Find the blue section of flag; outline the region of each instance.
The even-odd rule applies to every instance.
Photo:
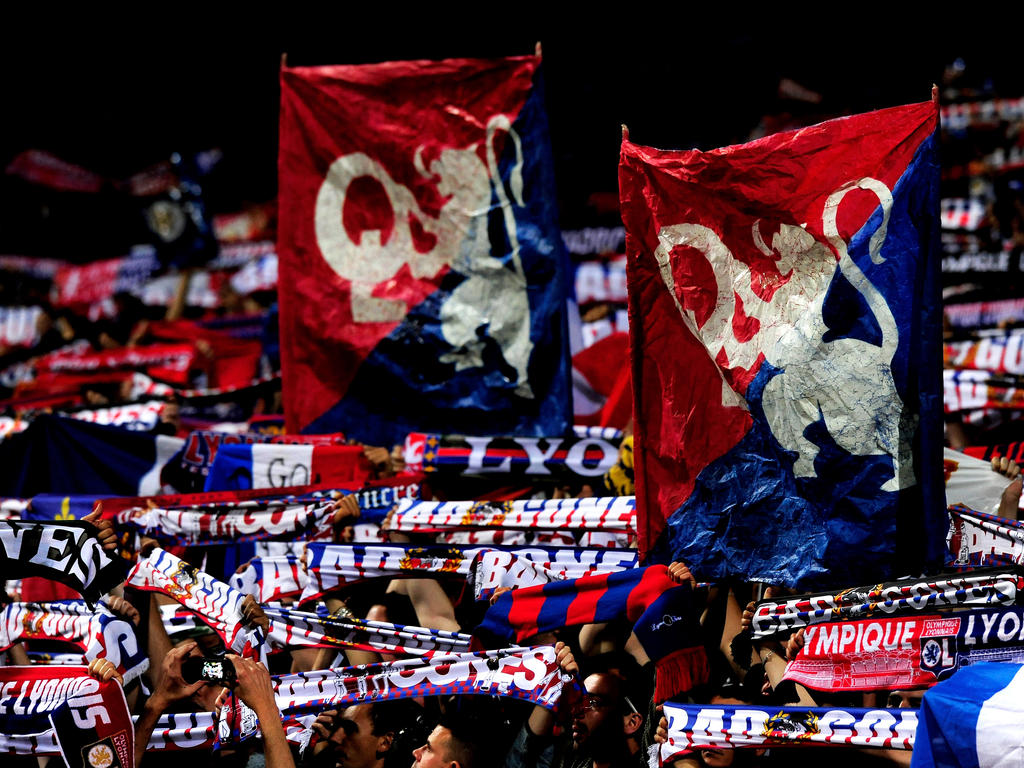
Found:
[[[27,520],[49,521],[71,519],[80,519],[91,513],[95,502],[102,496],[90,495],[76,495],[38,494],[31,499],[30,505],[21,516]]]
[[[1016,763],[1024,750],[1024,739],[1020,726],[1024,716],[1024,665],[983,663],[965,668],[927,691],[922,701],[910,768],[995,768]]]
[[[498,330],[484,323],[476,328],[475,339],[456,349],[443,335],[443,313],[460,313],[457,289],[467,281],[457,260],[443,279],[440,288],[417,306],[365,359],[343,399],[302,430],[307,433],[340,431],[359,440],[388,445],[401,442],[410,431],[495,435],[547,436],[565,434],[571,425],[568,336],[566,327],[567,257],[559,230],[542,86],[538,74],[531,92],[512,127],[521,140],[521,158],[511,137],[506,138],[498,164],[503,190],[492,188],[492,204],[487,223],[491,256],[502,261],[502,272],[489,281],[489,290],[500,284],[514,286],[520,267],[525,278],[529,312],[529,339],[532,344],[525,383],[508,360],[514,340],[497,341]],[[508,233],[507,212],[514,214],[517,252]],[[523,207],[515,202],[521,174]],[[480,363],[461,367],[459,362],[476,356]],[[469,251],[474,245],[467,239],[463,251]]]
[[[182,440],[165,436],[157,436],[112,426],[104,426],[56,416],[44,415],[36,418],[24,432],[9,437],[0,444],[0,465],[5,469],[0,475],[0,494],[24,498],[43,493],[66,495],[127,496],[150,495],[159,492],[161,467],[182,445]]]
[[[204,491],[225,491],[245,490],[253,488],[252,444],[221,444],[209,469],[205,484]]]
[[[896,558],[902,573],[941,564],[946,526],[942,476],[941,359],[933,351],[941,347],[938,269],[928,263],[930,254],[937,254],[938,166],[935,135],[923,142],[910,165],[894,187],[892,209],[878,264],[869,255],[869,242],[883,221],[880,207],[850,241],[849,255],[886,302],[899,334],[891,365],[892,381],[910,415],[904,428],[915,430],[913,448],[915,484],[900,491],[880,488],[894,476],[893,458],[884,452],[853,455],[835,442],[822,414],[804,430],[803,437],[818,448],[812,477],[795,476],[796,453],[785,449],[772,431],[764,409],[764,393],[775,377],[788,373],[763,362],[745,395],[754,424],[743,440],[700,472],[692,495],[667,519],[670,556],[686,562],[704,578],[715,579],[741,574],[750,579],[810,587],[826,587],[892,577],[894,547],[907,546],[908,559]],[[838,268],[827,292],[821,314],[829,329],[821,341],[849,338],[878,348],[883,331],[863,298]],[[926,526],[909,531],[900,521],[921,515],[922,498]],[[854,402],[854,418],[869,405]]]

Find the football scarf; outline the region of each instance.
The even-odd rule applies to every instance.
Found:
[[[408,468],[414,471],[477,475],[498,473],[554,479],[567,477],[595,484],[618,460],[618,442],[586,431],[578,431],[574,436],[545,438],[527,437],[472,437],[411,432],[406,439],[405,456]]]
[[[264,607],[265,612],[272,622],[271,641],[282,647],[312,646],[319,647],[349,648],[381,653],[428,656],[438,653],[469,652],[471,637],[464,634],[427,628],[323,615],[282,608]]]
[[[659,758],[666,763],[683,751],[704,748],[767,747],[823,744],[913,750],[918,711],[911,709],[891,709],[771,707],[668,703],[664,704],[664,715],[668,722],[668,741],[660,747]]]
[[[326,708],[407,697],[475,694],[496,695],[528,701],[552,710],[556,707],[565,685],[574,679],[561,672],[553,646],[540,646],[532,648],[505,649],[478,653],[438,654],[430,658],[415,658],[356,667],[322,670],[276,677],[276,694],[279,707],[285,716],[319,712]]]
[[[521,557],[504,550],[489,550],[480,553],[475,557],[469,577],[476,601],[489,599],[497,588],[525,588],[600,573],[611,573],[638,567],[636,550],[609,550],[587,550],[589,557],[574,562],[558,564]]]
[[[549,500],[431,502],[402,500],[386,527],[391,530],[411,532],[438,532],[453,528],[490,528],[544,530],[559,530],[563,529],[636,533],[635,497],[630,496],[617,497]]]
[[[468,577],[475,556],[493,547],[483,547],[388,545],[346,545],[311,542],[306,546],[305,563],[308,581],[300,599],[300,603],[319,598],[332,591],[365,579],[384,577],[407,577],[444,575]],[[537,562],[569,567],[575,564],[595,562],[598,556],[595,551],[575,548],[548,548],[536,546],[523,546],[503,550],[517,556]]]
[[[1024,609],[1012,607],[999,609],[979,609],[942,615],[913,616],[821,624],[806,628],[804,647],[787,667],[785,678],[818,690],[866,690],[928,687],[950,676],[959,668],[984,661],[1024,663]]]
[[[537,634],[576,625],[625,619],[634,624],[634,632],[656,667],[656,700],[661,701],[669,696],[707,681],[709,670],[689,585],[681,585],[671,579],[665,566],[656,565],[614,573],[594,575],[513,590],[502,595],[491,605],[473,637],[485,643],[493,639],[522,641]]]
[[[240,607],[244,597],[241,593],[170,553],[155,547],[147,558],[141,558],[129,574],[125,584],[144,590],[161,592],[195,613],[221,636],[227,646],[243,656],[255,657],[265,661],[265,639],[259,629],[249,630],[242,625]]]
[[[290,554],[278,556],[259,557],[253,558],[228,579],[231,587],[246,595],[253,595],[259,603],[264,605],[277,602],[284,598],[297,597],[301,594],[308,580],[300,556]]]
[[[1024,378],[1007,374],[994,374],[988,371],[944,369],[943,374],[943,406],[946,413],[983,409],[1012,410],[1024,408]]]
[[[0,522],[0,571],[6,578],[21,578],[27,576],[39,576],[60,582],[78,591],[91,603],[123,581],[128,567],[127,561],[103,549],[95,537],[96,528],[90,524],[77,521],[64,523],[30,522],[6,520]]]
[[[947,540],[948,555],[947,564],[956,567],[994,566],[1001,564],[1020,564],[1024,558],[1024,525],[1021,521],[1011,520],[972,510],[960,505],[953,505],[948,508],[950,524]]]
[[[964,573],[942,574],[931,578],[909,579],[859,587],[835,593],[822,593],[794,596],[778,601],[764,599],[755,605],[752,625],[753,639],[769,637],[791,630],[831,621],[887,615],[899,615],[932,608],[951,606],[986,606],[1015,603],[1023,578],[1012,568],[1003,569],[993,568]]]
[[[274,505],[266,509],[230,509],[220,512],[168,509],[138,509],[118,514],[118,524],[135,526],[140,533],[152,536],[161,541],[184,545],[211,544],[228,544],[273,538],[330,538],[332,531],[331,522],[333,514],[325,501],[291,506]]]
[[[94,612],[84,601],[62,601],[47,603],[12,603],[0,610],[0,650],[4,650],[17,642],[36,639],[57,640],[73,644],[83,651],[86,663],[98,658],[106,658],[112,662],[127,684],[147,670],[150,663],[144,649],[138,641],[133,624],[114,615],[101,604]]]
[[[122,685],[116,681],[101,682],[91,677],[85,677],[86,684],[73,696],[69,697],[48,714],[61,755],[67,768],[134,768],[134,728]],[[86,674],[86,669],[78,668],[78,674]]]

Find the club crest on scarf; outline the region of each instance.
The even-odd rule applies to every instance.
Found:
[[[813,735],[820,733],[819,719],[813,711],[809,711],[792,716],[782,710],[767,719],[762,730],[762,734],[769,741],[788,742],[796,740],[798,741],[810,739]]]
[[[439,555],[435,554],[424,548],[410,548],[402,557],[399,563],[400,570],[424,570],[434,572],[448,572],[453,573],[458,572],[465,558],[465,553],[461,550],[452,547]]]
[[[174,570],[170,572],[169,576],[171,581],[167,588],[168,594],[172,597],[178,600],[193,598],[193,592],[198,582],[198,569],[194,566],[184,561],[179,561]]]
[[[505,517],[514,508],[511,501],[498,502],[482,501],[474,504],[467,509],[461,520],[461,525],[485,525],[499,527],[504,523]]]

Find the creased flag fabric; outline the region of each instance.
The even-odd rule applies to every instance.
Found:
[[[282,68],[279,171],[280,189],[278,251],[283,397],[289,432],[343,432],[358,439],[398,442],[411,430],[538,435],[565,433],[570,423],[564,249],[558,230],[538,56],[503,59],[395,62],[356,66]]]
[[[800,586],[885,577],[942,563],[940,292],[937,255],[938,209],[937,106],[926,103],[852,116],[714,151],[663,151],[622,142],[619,195],[626,232],[635,419],[636,490],[642,552],[664,543],[654,556],[684,560],[700,578],[742,577]]]
[[[98,425],[50,415],[43,415],[35,418],[27,430],[0,442],[0,463],[5,469],[0,478],[0,494],[25,498],[41,493],[145,496],[158,493],[161,487],[160,474],[164,466],[183,444],[183,439],[162,435],[151,435],[111,426]]]
[[[275,443],[222,445],[212,463],[206,480],[205,491],[283,488],[296,486],[362,482],[370,479],[371,469],[360,446],[336,445],[292,445]]]
[[[1019,764],[1024,758],[1024,730],[1020,726],[1024,713],[1024,666],[1013,664],[993,664],[986,663],[968,667],[959,671],[950,679],[935,686],[924,695],[919,713],[919,721],[910,768],[944,768],[948,766],[970,766],[978,768],[1002,768]]]

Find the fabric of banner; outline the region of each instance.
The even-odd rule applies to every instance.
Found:
[[[36,418],[27,430],[0,442],[0,464],[6,468],[0,476],[0,494],[25,498],[41,493],[115,495],[137,496],[157,493],[160,489],[160,472],[169,459],[180,449],[183,440],[169,436],[145,434],[115,427],[95,425],[55,416],[42,415]]]
[[[1024,563],[1024,522],[1002,518],[992,515],[977,512],[954,504],[949,509],[950,526],[947,538],[947,564],[957,567],[976,568],[980,566],[993,566]]]
[[[171,461],[172,465],[180,465],[183,475],[189,479],[175,485],[179,490],[185,492],[202,490],[220,445],[261,443],[312,444],[317,445],[344,444],[344,435],[277,435],[247,432],[239,434],[204,430],[190,432],[180,453]]]
[[[764,707],[748,705],[732,706],[669,702],[664,705],[664,715],[668,722],[668,741],[659,748],[660,758],[667,762],[684,750],[707,748],[730,749],[736,747],[810,746],[825,744],[838,746],[873,747],[908,750],[915,749],[915,731],[918,725],[918,712],[912,709],[875,709],[815,707]]]
[[[103,549],[95,537],[96,529],[92,524],[75,521],[63,523],[53,523],[7,520],[0,522],[0,575],[13,579],[28,576],[40,576],[66,585],[81,593],[88,601],[95,603],[99,597],[123,581],[128,567],[127,561]]]
[[[1017,600],[1024,580],[1015,567],[982,569],[960,574],[943,574],[845,589],[836,593],[821,593],[758,601],[754,607],[751,623],[753,638],[769,637],[791,630],[836,620],[901,615],[931,608],[953,606],[987,606],[1012,604]]]
[[[948,766],[970,766],[978,768],[1004,768],[1019,762],[1024,752],[1024,731],[1020,727],[1024,709],[1024,666],[1013,664],[978,664],[961,670],[950,679],[935,686],[926,693],[921,704],[916,740],[910,768],[944,768]]]
[[[713,151],[660,151],[623,141],[619,168],[621,208],[626,230],[635,419],[636,486],[642,554],[664,543],[656,557],[685,561],[699,578],[739,577],[807,587],[855,578],[883,578],[938,565],[942,560],[939,391],[941,303],[938,264],[938,200],[937,105],[925,103],[836,119],[817,126]]]
[[[570,423],[565,255],[558,229],[538,58],[396,62],[369,65],[281,68],[280,190],[278,240],[281,335],[294,343],[282,345],[283,397],[289,431],[343,432],[360,440],[398,442],[410,431],[443,429],[464,433],[544,435],[565,433]]]
[[[946,501],[948,505],[963,505],[975,511],[993,514],[998,511],[1003,493],[1010,482],[1007,478],[993,471],[991,463],[987,462],[949,448],[944,448],[944,467],[946,479]]]
[[[453,576],[468,577],[476,556],[481,553],[499,549],[512,555],[539,563],[552,570],[579,568],[580,564],[589,567],[606,557],[601,550],[561,547],[557,548],[534,546],[500,548],[487,546],[470,547],[435,545],[420,546],[408,545],[351,545],[310,542],[305,547],[305,569],[308,580],[300,599],[301,604],[319,598],[327,593],[365,579],[386,577]],[[625,556],[632,562],[633,552]]]
[[[806,628],[804,646],[787,668],[785,677],[817,690],[859,690],[900,689],[930,686],[949,677],[959,669],[981,662],[997,662],[1024,663],[1024,609],[1013,608],[997,609],[822,624]]]
[[[280,488],[305,485],[316,485],[367,481],[371,476],[371,469],[360,445],[292,445],[268,443],[245,445],[221,445],[210,467],[204,490],[240,490],[252,488]]]

